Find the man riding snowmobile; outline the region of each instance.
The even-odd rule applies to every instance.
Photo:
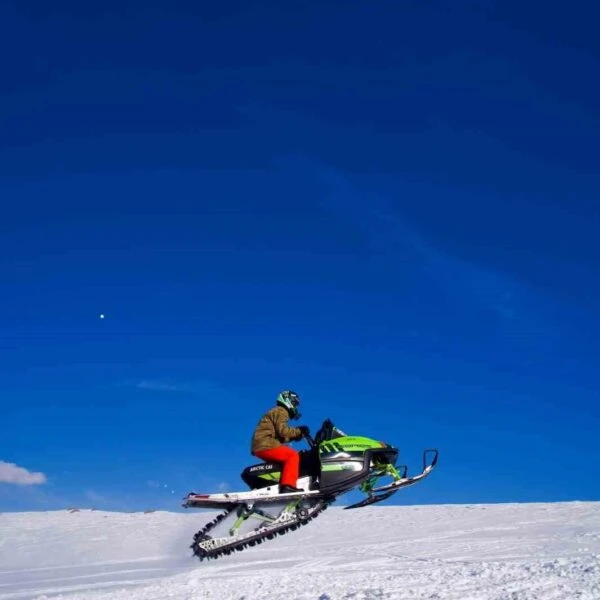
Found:
[[[366,497],[343,508],[356,509],[384,501],[400,490],[418,483],[428,476],[437,464],[438,450],[432,447],[423,451],[423,467],[421,472],[409,477],[407,465],[396,465],[399,449],[376,438],[344,433],[329,418],[325,419],[313,440],[307,427],[288,427],[288,419],[298,419],[298,394],[286,389],[277,396],[277,404],[260,419],[252,440],[252,454],[267,462],[246,466],[240,475],[249,490],[209,493],[189,492],[183,504],[185,508],[225,510],[195,534],[191,547],[195,556],[202,560],[210,560],[239,551],[295,530],[317,517],[339,497],[354,490],[364,493]],[[298,440],[304,436],[310,449],[296,452],[284,444],[289,441]],[[385,478],[393,481],[384,484]]]
[[[301,416],[298,410],[300,399],[297,393],[290,390],[283,390],[277,397],[276,406],[265,413],[259,421],[253,435],[251,443],[251,454],[267,462],[274,461],[283,463],[282,472],[279,487],[280,493],[286,493],[303,491],[296,487],[299,474],[300,454],[285,444],[293,440],[300,440],[309,434],[309,428],[305,426],[292,427],[288,426],[289,419],[296,420]]]

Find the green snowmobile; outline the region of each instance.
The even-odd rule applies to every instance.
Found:
[[[300,472],[297,486],[302,492],[280,493],[279,486],[282,464],[265,462],[246,467],[240,475],[251,491],[213,494],[188,493],[182,505],[187,508],[222,509],[226,510],[195,535],[191,549],[200,560],[214,558],[240,550],[295,529],[309,522],[342,495],[356,488],[366,495],[365,499],[343,508],[354,509],[383,501],[401,489],[415,484],[427,477],[437,464],[438,449],[426,449],[423,453],[423,468],[420,474],[409,476],[407,465],[396,466],[399,450],[384,442],[361,436],[348,436],[326,418],[314,438],[305,436],[310,448],[300,451]],[[392,481],[378,485],[385,478]]]

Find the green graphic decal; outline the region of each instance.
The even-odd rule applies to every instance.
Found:
[[[267,473],[261,474],[260,473],[259,478],[269,481],[279,481],[281,473],[279,472],[269,472],[271,473]]]

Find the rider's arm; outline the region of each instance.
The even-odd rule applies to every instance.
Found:
[[[278,437],[285,442],[293,440],[301,439],[302,435],[300,429],[293,427],[289,427],[288,424],[289,417],[284,408],[283,410],[274,411],[273,420],[275,431]]]

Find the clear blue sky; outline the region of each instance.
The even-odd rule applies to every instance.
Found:
[[[115,509],[177,508],[188,490],[244,489],[239,473],[250,462],[249,439],[256,421],[283,387],[302,395],[304,420],[314,431],[326,416],[348,431],[398,444],[402,459],[417,469],[424,446],[440,448],[440,467],[427,482],[398,494],[393,502],[416,503],[600,500],[598,439],[600,375],[600,110],[598,8],[582,1],[563,6],[484,1],[391,1],[218,2],[58,2],[4,2],[0,8],[0,51],[4,59],[0,95],[0,460],[46,476],[44,485],[0,484],[0,510],[52,509],[73,505]]]

